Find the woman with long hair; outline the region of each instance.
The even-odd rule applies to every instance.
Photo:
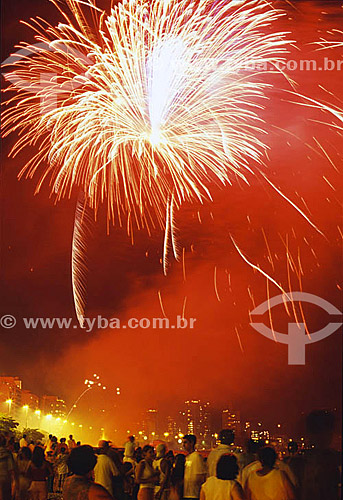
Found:
[[[51,464],[45,460],[44,450],[40,446],[35,446],[32,456],[31,462],[28,468],[27,474],[28,478],[32,481],[29,490],[32,500],[47,500],[48,494],[47,479],[53,475],[53,472]]]
[[[136,483],[139,484],[139,489],[137,499],[140,500],[154,500],[154,492],[155,486],[159,481],[160,472],[154,470],[153,466],[154,454],[154,448],[149,445],[145,445],[142,451],[143,458],[137,466],[136,471]]]
[[[177,454],[173,466],[171,473],[171,477],[170,481],[171,485],[170,492],[170,500],[181,500],[183,497],[184,472],[185,468],[185,454]]]

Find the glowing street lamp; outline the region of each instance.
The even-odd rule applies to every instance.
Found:
[[[23,409],[25,412],[25,428],[29,427],[28,426],[28,413],[29,407],[28,405],[24,405],[23,408]]]
[[[52,414],[47,414],[45,417],[49,423],[48,429],[50,433],[51,431],[51,426],[52,418],[53,418]]]
[[[10,417],[11,414],[11,409],[13,400],[11,399],[7,399],[6,402],[8,405],[8,413]]]

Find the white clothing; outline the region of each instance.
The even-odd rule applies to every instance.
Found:
[[[263,476],[260,475],[255,471],[249,475],[246,486],[246,491],[249,491],[251,500],[295,500],[295,499],[290,488],[290,483],[285,473],[284,473],[278,469],[274,469],[270,472]]]
[[[198,452],[195,451],[186,456],[184,478],[184,498],[200,498],[200,491],[206,472],[206,468],[203,460],[201,456]]]
[[[134,455],[135,447],[135,443],[130,441],[127,441],[125,444],[124,458],[127,459],[133,459]]]
[[[25,438],[21,438],[19,442],[20,448],[27,447],[28,447],[28,443]]]
[[[206,500],[231,500],[232,496],[232,492],[236,482],[235,480],[221,480],[216,477],[212,476],[207,479],[207,481],[202,485],[202,489],[205,494]]]
[[[233,448],[228,445],[223,444],[219,444],[217,448],[213,449],[210,453],[207,460],[208,474],[209,477],[214,476],[216,477],[216,467],[220,457],[224,454],[228,454],[231,453],[231,449]]]
[[[94,469],[94,476],[95,482],[101,485],[108,491],[111,496],[113,496],[113,488],[112,481],[113,477],[118,476],[118,471],[114,463],[111,458],[104,454],[100,454],[97,459],[97,462]]]
[[[241,483],[243,488],[244,488],[251,473],[258,470],[262,468],[261,462],[257,460],[257,461],[251,463],[242,469],[241,474]],[[294,487],[298,487],[298,481],[295,475],[287,463],[277,460],[275,465],[275,469],[283,470],[288,477]]]
[[[76,447],[76,443],[74,439],[69,439],[67,443],[69,450],[71,450]]]
[[[240,475],[240,482],[243,488],[244,490],[249,477],[252,473],[262,468],[262,463],[258,460],[255,461],[247,465],[241,470]]]

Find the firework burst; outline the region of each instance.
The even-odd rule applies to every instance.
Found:
[[[73,261],[74,291],[77,314],[81,322],[83,310],[83,291],[82,278],[84,269],[82,234],[83,208],[90,207],[96,212],[101,203],[106,203],[108,218],[115,224],[127,224],[128,231],[159,226],[165,230],[164,269],[166,273],[168,247],[170,242],[177,259],[179,254],[174,229],[175,213],[182,203],[211,199],[211,185],[228,185],[238,177],[247,182],[247,174],[262,162],[265,146],[263,142],[264,125],[259,115],[269,87],[267,75],[275,70],[287,51],[287,35],[276,31],[273,25],[282,14],[263,1],[163,0],[123,0],[107,14],[99,9],[92,0],[67,0],[69,10],[61,10],[61,3],[51,0],[64,16],[64,22],[55,27],[38,18],[30,25],[36,32],[37,45],[23,45],[26,54],[15,60],[6,76],[12,83],[7,90],[16,90],[3,116],[3,135],[18,132],[19,137],[12,151],[14,156],[28,145],[38,145],[38,151],[18,175],[30,177],[41,172],[36,191],[40,190],[43,181],[49,177],[53,193],[58,199],[71,195],[74,186],[82,192],[82,206],[78,206],[74,232]],[[263,72],[258,70],[262,67],[269,69]]]

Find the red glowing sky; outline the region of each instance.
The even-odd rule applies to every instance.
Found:
[[[214,193],[214,204],[183,208],[178,218],[180,242],[185,249],[186,279],[184,283],[181,264],[173,263],[168,277],[163,276],[160,261],[163,235],[156,231],[150,239],[146,233],[138,233],[133,248],[123,229],[113,228],[107,237],[105,223],[101,219],[89,247],[88,315],[126,318],[162,316],[158,295],[160,289],[167,317],[182,313],[183,301],[187,297],[185,316],[197,318],[195,330],[119,330],[85,333],[77,329],[66,331],[24,331],[20,325],[10,331],[2,330],[0,338],[0,372],[22,376],[26,387],[36,391],[62,394],[70,403],[82,388],[83,379],[93,372],[99,372],[108,386],[121,386],[120,410],[116,416],[119,427],[135,421],[139,412],[152,405],[176,412],[180,403],[190,397],[206,398],[219,407],[231,402],[248,415],[287,420],[318,406],[331,407],[340,406],[341,337],[339,332],[307,349],[305,366],[290,367],[287,363],[287,348],[263,338],[249,326],[249,310],[254,309],[247,287],[258,304],[267,298],[266,279],[243,262],[230,240],[230,233],[252,262],[259,265],[288,288],[286,249],[284,243],[288,240],[290,253],[296,258],[299,250],[304,271],[303,289],[327,299],[340,308],[341,264],[341,241],[337,227],[341,217],[339,174],[316,145],[314,136],[329,155],[338,170],[342,167],[343,141],[339,130],[316,122],[333,120],[330,116],[289,103],[290,96],[274,90],[263,116],[269,125],[267,172],[271,180],[304,211],[325,234],[324,239],[284,200],[260,178],[252,178],[250,187],[239,184]],[[1,312],[17,316],[74,317],[70,279],[70,249],[76,196],[55,206],[46,186],[39,196],[33,197],[34,181],[17,181],[16,175],[32,152],[28,149],[14,160],[6,158],[14,137],[5,140],[2,200],[2,285]],[[311,52],[311,58],[343,59],[343,47],[313,54],[313,46],[305,45],[327,35],[326,30],[342,26],[343,12],[335,3],[322,14],[320,2],[297,2],[297,10],[289,9],[289,19],[283,19],[282,28],[290,32],[302,51],[292,51],[291,58],[298,59]],[[29,2],[14,0],[4,7],[4,59],[15,43],[33,35],[17,21],[39,14],[52,20],[57,18],[53,7],[43,0]],[[292,72],[299,92],[338,105],[342,99],[341,72]],[[304,308],[311,332],[327,323],[326,314],[316,309]],[[274,314],[275,327],[286,330],[286,319],[280,307]],[[265,232],[276,269],[271,268],[261,227]],[[291,271],[292,288],[297,291],[299,285],[296,275]],[[214,286],[214,269],[217,273],[218,302]],[[101,404],[96,395],[87,404]],[[280,292],[271,284],[270,293],[274,295]],[[326,94],[319,85],[336,95]],[[337,32],[330,39],[338,40]]]

